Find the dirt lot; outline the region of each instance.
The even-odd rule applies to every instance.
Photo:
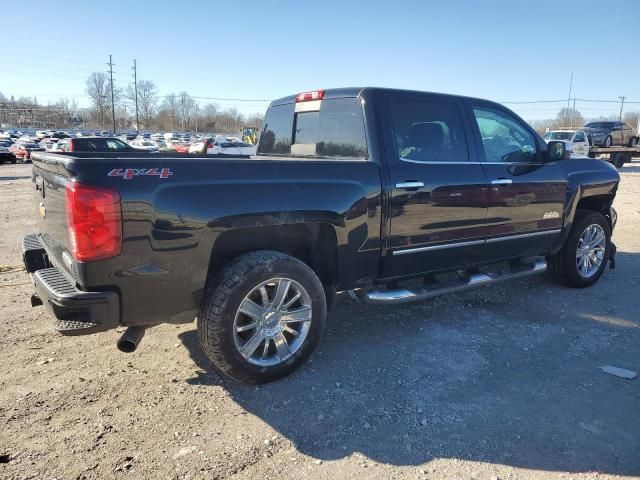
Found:
[[[148,333],[138,351],[128,355],[116,351],[116,331],[76,339],[57,335],[45,310],[28,306],[32,289],[25,272],[3,268],[21,266],[18,237],[35,229],[29,165],[0,165],[0,263],[4,270],[0,275],[0,479],[186,478],[290,479],[397,478],[533,479],[629,477],[640,474],[640,379],[626,380],[602,373],[598,367],[612,364],[640,372],[640,160],[624,167],[616,206],[620,217],[614,238],[618,246],[617,270],[608,270],[597,286],[583,290],[561,288],[540,277],[403,307],[375,307],[344,301],[330,314],[328,332],[312,361],[288,379],[259,388],[236,385],[213,372],[198,348],[194,325],[157,327]]]

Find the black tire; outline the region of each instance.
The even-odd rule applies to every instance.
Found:
[[[612,146],[612,138],[611,136],[607,136],[603,144],[603,146],[607,148]]]
[[[638,138],[636,137],[632,137],[629,142],[629,144],[628,146],[633,148],[634,147],[636,146],[638,142]]]
[[[557,254],[547,257],[548,265],[548,272],[555,281],[564,285],[577,288],[589,287],[597,282],[603,273],[608,261],[611,249],[611,232],[608,221],[601,213],[589,210],[577,210],[570,233],[563,247]],[[605,246],[604,259],[595,274],[588,278],[583,277],[579,272],[576,260],[576,255],[579,239],[587,227],[594,224],[598,224],[604,230],[606,242]]]
[[[292,373],[308,359],[320,340],[326,319],[326,299],[322,284],[312,269],[300,260],[285,254],[273,251],[257,251],[242,255],[229,263],[218,275],[214,275],[208,282],[197,323],[197,327],[201,346],[207,356],[218,370],[237,381],[255,384],[271,382]],[[273,278],[290,278],[304,287],[311,300],[311,321],[305,341],[292,356],[283,362],[272,366],[262,366],[251,363],[243,357],[236,347],[234,336],[234,320],[239,307],[247,295],[261,283]]]
[[[619,169],[623,167],[625,162],[625,156],[623,152],[617,152],[613,154],[612,153],[612,157],[611,162],[615,167]]]

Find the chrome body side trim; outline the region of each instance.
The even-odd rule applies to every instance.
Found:
[[[401,255],[415,253],[445,249],[450,248],[469,246],[482,244],[485,243],[485,239],[478,240],[458,242],[447,244],[442,244],[422,247],[399,250],[393,251],[393,255]]]
[[[486,243],[493,243],[503,241],[513,240],[525,238],[535,237],[544,235],[559,234],[561,231],[561,229],[555,229],[551,230],[547,230],[521,234],[511,235],[500,237],[495,237],[487,238]]]

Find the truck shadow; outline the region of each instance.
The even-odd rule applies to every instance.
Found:
[[[25,179],[29,179],[32,177],[30,176],[0,176],[0,181],[12,181]]]
[[[633,277],[640,271],[640,255],[620,252],[616,271],[607,271],[601,282],[589,289],[575,290],[553,285],[543,278],[525,280],[405,306],[378,307],[344,301],[330,313],[325,338],[309,363],[287,379],[257,387],[240,385],[217,374],[199,348],[196,331],[186,332],[180,336],[201,371],[188,383],[223,386],[239,405],[274,428],[301,452],[322,460],[340,459],[358,452],[374,461],[397,465],[418,465],[436,458],[458,458],[539,470],[637,475],[640,471],[640,417],[637,413],[638,380],[625,380],[602,373],[597,368],[608,363],[630,368],[640,365],[638,315],[632,301],[620,304],[609,299],[634,295]]]

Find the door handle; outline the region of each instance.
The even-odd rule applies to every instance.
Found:
[[[405,182],[400,182],[396,184],[396,188],[400,189],[404,189],[408,190],[421,188],[425,186],[423,182],[415,181],[403,181]]]
[[[511,179],[503,178],[497,178],[499,179],[495,179],[491,180],[491,185],[510,185],[513,183]]]

